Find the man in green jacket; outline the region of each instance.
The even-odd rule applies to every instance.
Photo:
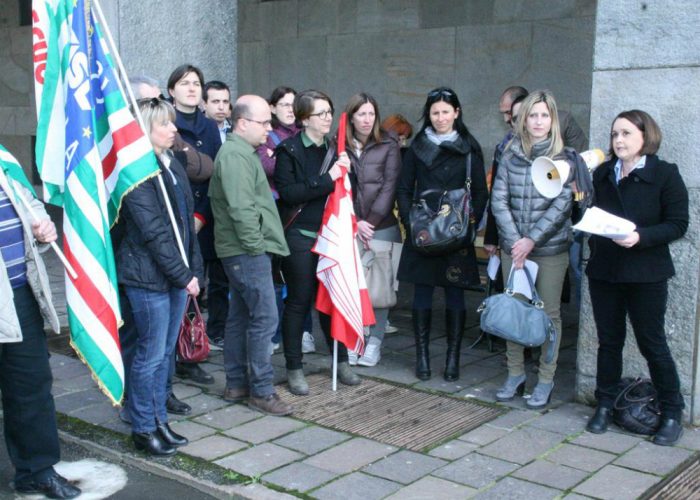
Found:
[[[270,415],[289,415],[293,408],[279,399],[272,384],[274,372],[271,362],[269,346],[279,323],[271,267],[271,254],[285,256],[289,253],[279,215],[263,169],[255,148],[266,141],[271,125],[270,107],[262,97],[245,94],[236,101],[232,114],[233,131],[229,135],[216,156],[214,173],[210,181],[209,194],[215,222],[215,242],[217,255],[222,261],[224,269],[229,280],[230,298],[224,338],[224,364],[226,375],[226,388],[223,396],[226,401],[239,401],[247,398],[250,407]]]

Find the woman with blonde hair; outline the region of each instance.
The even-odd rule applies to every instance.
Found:
[[[566,160],[555,99],[548,90],[534,91],[523,101],[515,127],[513,139],[507,145],[500,161],[491,196],[491,207],[497,224],[504,282],[508,279],[511,269],[523,269],[526,260],[532,260],[539,266],[534,286],[544,303],[544,310],[551,317],[557,332],[553,359],[548,363],[541,354],[539,362],[538,382],[526,404],[531,408],[543,408],[550,402],[561,334],[560,296],[568,266],[568,251],[572,241],[571,219],[572,191],[567,181],[557,198],[547,198],[538,192],[532,181],[532,164],[535,158],[544,156],[554,160]],[[522,395],[525,387],[524,346],[507,341],[508,378],[496,394],[497,401],[511,401],[516,394]],[[542,347],[541,353],[547,353],[549,344],[549,338]]]

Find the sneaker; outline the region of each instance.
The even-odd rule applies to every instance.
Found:
[[[315,342],[313,335],[309,332],[305,331],[304,330],[302,338],[302,353],[312,353],[316,351]]]
[[[293,411],[293,407],[290,405],[282,401],[276,393],[273,393],[268,396],[259,398],[251,396],[248,402],[248,406],[252,409],[256,410],[267,415],[276,416],[283,416],[290,415]]]
[[[209,338],[210,349],[213,351],[222,351],[224,347],[224,338],[222,337],[219,337],[215,338]]]
[[[362,357],[358,360],[357,364],[361,366],[371,367],[376,365],[380,361],[381,357],[381,341],[375,337],[370,337]]]
[[[389,320],[387,320],[386,323],[385,329],[385,333],[396,333],[398,332],[398,328],[390,324]]]
[[[348,350],[348,362],[350,366],[356,366],[358,363],[359,357],[356,352],[352,351],[353,350]]]

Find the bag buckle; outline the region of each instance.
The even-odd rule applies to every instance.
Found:
[[[506,288],[504,292],[506,296],[513,297],[514,295],[514,290],[509,288]]]
[[[543,309],[544,307],[544,302],[541,300],[536,300],[538,301],[534,301],[533,304],[537,309]]]
[[[479,306],[476,311],[478,313],[479,313],[483,312],[486,308],[486,301],[483,301]]]

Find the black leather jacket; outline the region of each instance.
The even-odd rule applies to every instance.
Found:
[[[188,231],[188,245],[186,251],[190,267],[185,265],[179,251],[157,176],[143,182],[125,197],[121,211],[119,223],[113,232],[115,241],[118,284],[163,292],[167,291],[171,288],[185,288],[195,275],[203,282],[202,261],[198,243],[194,232],[193,199],[190,186],[183,166],[173,157],[169,168],[181,186],[185,196],[188,219],[183,221],[179,212],[172,178],[160,161],[161,174],[170,200],[181,237]]]

